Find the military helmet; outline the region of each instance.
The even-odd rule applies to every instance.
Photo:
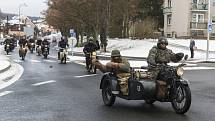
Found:
[[[93,37],[89,37],[89,41],[93,41]]]
[[[160,37],[158,40],[157,44],[163,44],[168,45],[168,42],[166,38],[164,37]]]
[[[119,56],[117,57],[121,56],[120,51],[118,50],[112,50],[111,55],[111,57],[116,57]]]

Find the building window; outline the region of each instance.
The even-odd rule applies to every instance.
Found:
[[[197,0],[193,0],[193,3],[197,4]]]
[[[171,23],[172,15],[167,15],[167,25],[171,25]]]
[[[215,15],[213,15],[212,18],[212,23],[215,23]]]
[[[204,22],[204,14],[198,14],[194,13],[192,16],[192,22]]]
[[[168,7],[172,7],[171,1],[173,0],[168,0]]]

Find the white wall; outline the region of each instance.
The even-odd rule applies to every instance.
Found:
[[[189,10],[190,2],[189,0],[172,0],[172,31],[175,31],[177,34],[177,36],[187,36],[188,32],[188,28],[190,25],[189,20],[190,8]]]

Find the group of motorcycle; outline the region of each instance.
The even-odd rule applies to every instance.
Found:
[[[128,100],[144,100],[148,104],[152,104],[156,101],[165,102],[170,102],[172,106],[176,113],[181,114],[186,113],[189,109],[191,105],[191,91],[189,87],[189,81],[182,78],[184,71],[182,67],[186,65],[185,62],[189,57],[186,55],[183,62],[177,66],[161,65],[162,70],[158,80],[154,81],[150,80],[150,75],[147,70],[147,67],[141,67],[142,69],[146,69],[146,71],[135,71],[132,67],[131,70],[130,76],[128,79],[128,95],[124,95],[123,93],[119,91],[120,86],[119,85],[118,78],[114,72],[105,73],[102,78],[100,84],[100,88],[102,93],[102,97],[103,101],[106,106],[111,106],[114,104],[116,97],[122,98]],[[96,58],[98,59],[96,52],[91,52],[93,53],[88,53],[89,61],[87,69],[88,73],[96,73],[97,67],[92,64],[92,60]],[[67,48],[61,48],[59,51],[59,58],[61,63],[66,63],[68,54]],[[43,54],[44,58],[47,58],[49,46],[45,45],[42,52],[42,47],[38,45],[36,49],[37,54],[39,55]],[[24,46],[20,46],[19,53],[21,58],[24,60],[27,52],[27,44]],[[35,49],[35,44],[31,43],[28,47],[32,54]],[[162,90],[163,96],[158,98],[157,95],[160,91],[162,86]],[[7,54],[9,53],[10,49],[10,45],[5,45]],[[117,91],[120,93],[113,93]]]
[[[42,53],[45,59],[46,57],[47,59],[48,53],[47,48],[50,48],[47,46],[44,47],[44,52],[42,52],[42,46],[40,45],[36,45],[36,46],[35,48],[35,43],[28,43],[30,44],[20,45],[19,48],[19,55],[22,59],[23,60],[24,60],[28,50],[32,53],[34,53],[34,52],[36,48],[36,52],[39,57]]]

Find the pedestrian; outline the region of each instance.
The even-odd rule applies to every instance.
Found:
[[[196,49],[195,42],[193,38],[191,38],[190,41],[190,46],[191,58],[194,58],[194,50]]]
[[[96,50],[100,50],[100,45],[98,40],[97,39],[95,45],[96,43]]]

